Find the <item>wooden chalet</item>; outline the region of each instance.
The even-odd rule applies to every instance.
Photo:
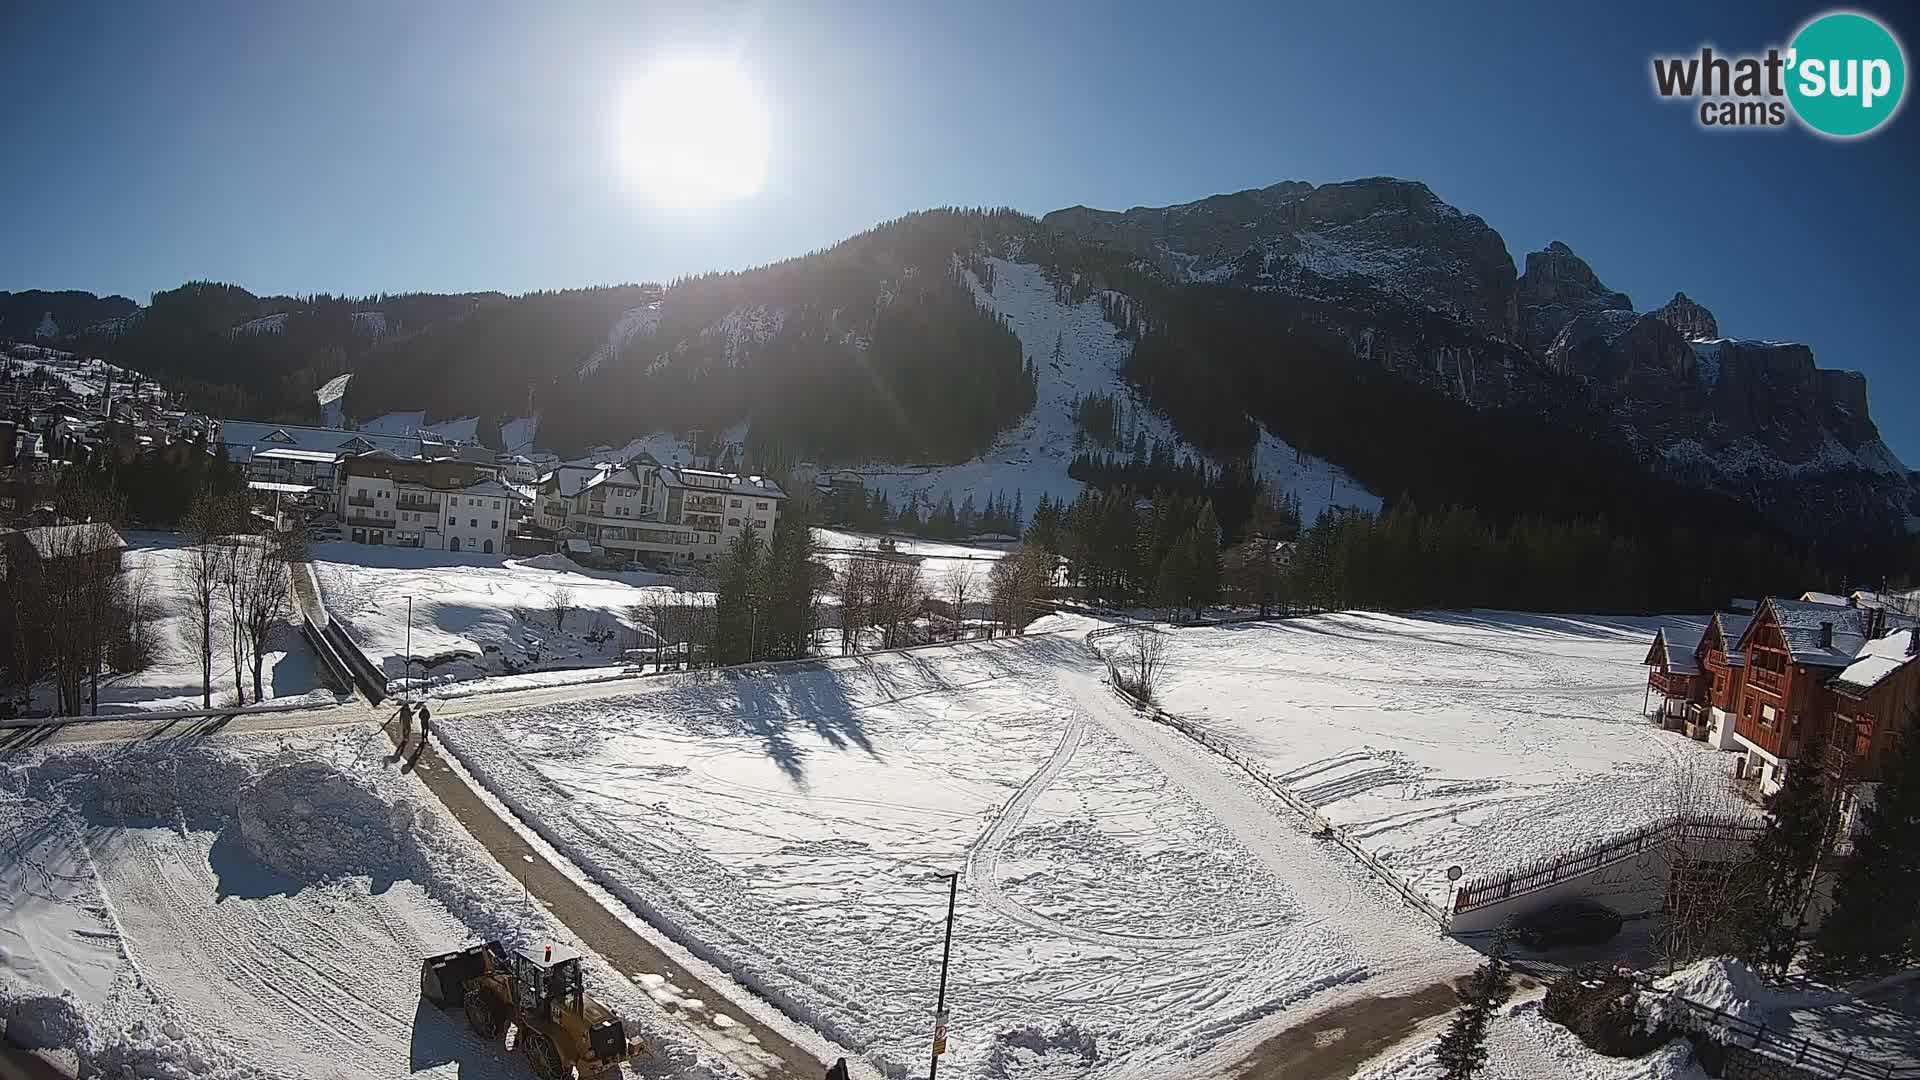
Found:
[[[1648,698],[1658,695],[1660,703],[1658,713],[1667,727],[1680,731],[1689,721],[1704,725],[1708,683],[1704,680],[1698,657],[1702,636],[1700,631],[1678,625],[1666,625],[1658,630],[1644,663],[1649,667]]]

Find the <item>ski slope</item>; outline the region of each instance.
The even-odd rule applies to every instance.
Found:
[[[1043,620],[1059,633],[855,658],[654,678],[619,698],[436,718],[436,731],[467,769],[543,836],[655,926],[894,1077],[924,1069],[949,874],[961,875],[950,1000],[953,1035],[941,1073],[958,1077],[1158,1076],[1231,1064],[1239,1041],[1339,998],[1468,968],[1467,950],[1444,940],[1310,837],[1284,806],[1181,738],[1126,711],[1097,680],[1099,665],[1078,639],[1084,620]]]
[[[1476,611],[1405,616],[1351,613],[1279,622],[1172,630],[1160,696],[1166,710],[1189,719],[1262,763],[1293,791],[1439,903],[1447,900],[1446,868],[1458,863],[1469,878],[1564,852],[1575,844],[1632,829],[1674,812],[1670,793],[1677,771],[1697,769],[1716,777],[1730,767],[1704,745],[1658,727],[1640,714],[1647,679],[1642,660],[1658,620]],[[1719,808],[1738,811],[1744,804],[1716,786]]]
[[[569,939],[543,909],[525,905],[520,888],[413,777],[401,773],[380,730],[361,726],[294,736],[234,736],[83,745],[8,757],[0,769],[0,971],[0,1012],[13,1039],[47,1048],[88,1075],[182,1078],[332,1078],[378,1080],[404,1075],[487,1080],[525,1077],[523,1059],[472,1037],[459,1011],[443,1013],[419,1002],[420,957],[484,937],[525,945]],[[640,988],[589,954],[586,980],[658,1049],[640,1076],[721,1076]]]

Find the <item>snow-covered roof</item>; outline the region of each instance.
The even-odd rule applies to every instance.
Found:
[[[225,445],[232,460],[245,464],[256,450],[286,449],[316,451],[352,451],[358,449],[384,449],[402,457],[415,457],[420,454],[422,440],[415,436],[384,435],[370,432],[242,420],[220,420],[218,440]]]
[[[1810,590],[1802,594],[1800,600],[1807,603],[1820,604],[1834,606],[1846,606],[1848,602],[1846,597],[1830,593]]]
[[[1853,696],[1864,695],[1905,666],[1920,661],[1920,654],[1916,654],[1916,639],[1920,639],[1920,628],[1909,628],[1896,631],[1866,643],[1848,666],[1828,684],[1833,688]]]
[[[1700,671],[1696,658],[1696,654],[1702,637],[1702,631],[1688,627],[1674,626],[1662,626],[1657,632],[1645,663],[1658,666],[1673,674],[1694,675]]]
[[[1837,604],[1769,598],[1765,603],[1773,612],[1793,662],[1818,666],[1839,667],[1847,665],[1867,640],[1867,612],[1863,609]],[[1831,629],[1830,639],[1822,628],[1829,625]]]
[[[255,460],[282,460],[332,463],[349,454],[348,450],[309,450],[284,447],[276,447],[272,449],[256,451],[252,456]]]
[[[22,538],[38,558],[43,560],[126,548],[125,542],[111,525],[103,522],[39,527],[22,530]]]
[[[563,497],[570,498],[599,485],[612,469],[609,465],[586,466],[564,465],[540,477],[539,484],[543,489],[550,481],[557,486],[558,493]]]
[[[441,489],[451,494],[475,497],[512,498],[518,496],[514,490],[494,479],[487,479],[464,488],[453,488]]]
[[[1732,667],[1745,667],[1745,654],[1739,648],[1754,618],[1753,613],[1717,612],[1711,617],[1710,624],[1717,628],[1727,664]]]

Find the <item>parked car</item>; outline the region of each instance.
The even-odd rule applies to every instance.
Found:
[[[1518,921],[1513,931],[1513,938],[1530,950],[1539,951],[1566,946],[1603,943],[1611,939],[1620,931],[1623,921],[1619,914],[1599,904],[1585,901],[1577,901],[1548,908],[1529,914]]]

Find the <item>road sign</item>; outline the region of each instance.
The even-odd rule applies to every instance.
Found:
[[[1446,872],[1447,879],[1451,882],[1460,880],[1463,875],[1463,868],[1457,864],[1449,867]]]

